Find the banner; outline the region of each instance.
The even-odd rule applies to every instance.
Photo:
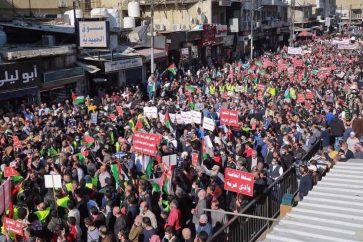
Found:
[[[305,99],[304,94],[300,93],[301,94],[297,94],[297,103],[301,103],[305,102]]]
[[[192,123],[192,119],[191,114],[190,112],[181,112],[181,117],[182,123],[186,124],[190,124]]]
[[[116,106],[116,110],[119,116],[123,116],[124,112],[122,106]]]
[[[93,124],[97,124],[97,115],[98,117],[97,113],[91,113],[91,123]]]
[[[251,173],[246,172],[228,168],[226,168],[224,177],[225,177],[224,189],[230,191],[250,196],[253,196],[254,190],[254,175]]]
[[[135,132],[133,136],[133,143],[132,150],[137,153],[152,156],[156,156],[157,152],[158,146],[159,145],[161,140],[161,136],[158,134],[154,134],[138,132]]]
[[[215,128],[215,124],[214,120],[210,118],[204,117],[203,120],[203,128],[212,132],[213,132]]]
[[[62,188],[62,180],[61,175],[44,175],[45,187],[46,188]]]
[[[224,124],[230,126],[238,126],[238,115],[237,111],[231,110],[225,108],[221,108],[220,113],[220,120],[221,124]]]
[[[200,111],[189,111],[191,116],[192,122],[196,124],[201,124],[202,115]]]
[[[6,217],[4,217],[4,229],[9,232],[13,232],[15,234],[20,236],[24,236],[23,228],[24,226],[23,222],[14,220]]]
[[[199,156],[198,153],[192,153],[192,166],[195,167],[199,165],[198,160]]]
[[[144,107],[143,110],[144,112],[144,116],[148,118],[152,118],[157,119],[158,117],[158,112],[157,107]]]
[[[41,82],[42,78],[42,63],[39,61],[28,61],[24,62],[20,62],[5,64],[0,65],[0,91],[8,91],[14,89],[26,89],[32,87],[38,87]]]
[[[303,52],[302,48],[300,47],[288,47],[288,54],[295,55],[301,55]]]

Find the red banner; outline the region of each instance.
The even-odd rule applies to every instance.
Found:
[[[13,167],[5,167],[4,170],[4,177],[20,176],[18,175],[20,175],[18,171]]]
[[[122,106],[116,106],[116,109],[119,116],[123,116],[124,112],[122,108]]]
[[[4,202],[5,210],[9,208],[11,203],[11,179],[9,178],[3,183],[2,187],[3,185],[4,193]]]
[[[22,146],[22,144],[18,137],[15,135],[12,136],[13,142],[14,149],[15,148],[18,149],[16,148],[21,148]]]
[[[308,100],[314,99],[314,95],[312,91],[308,90],[306,92],[306,99],[310,99]]]
[[[4,227],[6,231],[15,233],[16,234],[20,236],[24,236],[23,228],[24,226],[23,222],[18,221],[5,217],[4,218]]]
[[[221,108],[220,113],[220,122],[223,124],[230,126],[238,126],[238,115],[237,111],[226,109],[228,108]]]
[[[304,94],[298,94],[297,97],[297,103],[301,103],[305,102],[305,99]]]
[[[161,140],[161,136],[158,134],[154,134],[138,132],[135,132],[133,136],[133,151],[137,153],[142,154],[153,156],[156,156],[157,152],[158,146],[159,145]]]
[[[246,172],[228,168],[226,168],[225,171],[225,178],[224,189],[230,191],[250,196],[253,196],[254,190],[254,175],[251,173]]]

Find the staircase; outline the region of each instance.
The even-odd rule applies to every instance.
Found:
[[[266,235],[265,242],[342,242],[363,242],[363,160],[352,159],[347,162],[336,164],[331,170],[296,207],[283,218],[278,224],[274,226],[271,232]]]

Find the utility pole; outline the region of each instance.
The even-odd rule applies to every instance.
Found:
[[[293,47],[294,45],[294,33],[295,11],[295,0],[291,0],[290,7],[290,47]]]
[[[150,4],[151,12],[151,19],[150,24],[151,40],[151,61],[150,59],[151,65],[151,75],[155,74],[154,73],[154,41],[154,27],[153,29],[154,21],[154,0],[151,0],[151,6]]]
[[[350,30],[351,24],[352,15],[351,17],[352,14],[352,5],[350,5],[349,10],[349,25],[348,26]]]
[[[253,36],[254,20],[254,0],[251,0],[251,22],[250,20],[251,28],[251,32],[250,36],[251,34],[250,49],[250,58],[252,61],[253,57]]]

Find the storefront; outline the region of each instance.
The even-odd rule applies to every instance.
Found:
[[[72,92],[74,92],[80,95],[85,95],[88,91],[88,86],[85,78],[84,71],[83,67],[74,67],[53,71],[43,72],[43,82],[41,86],[40,95],[42,101],[58,103],[56,102],[62,102],[66,99],[70,99]]]
[[[106,62],[104,64],[104,73],[109,76],[112,77],[112,76],[117,78],[114,79],[117,79],[117,83],[113,83],[118,87],[124,86],[126,84],[131,84],[129,83],[137,84],[141,82],[142,80],[142,74],[143,70],[142,68],[143,64],[142,59],[141,57],[137,57],[135,58],[128,58]]]
[[[142,57],[143,67],[142,77],[142,81],[146,83],[147,79],[151,73],[151,48],[146,48],[144,49],[140,49],[136,50],[134,54]],[[166,50],[158,49],[154,49],[154,60],[155,68],[158,72],[159,73],[163,72],[167,67],[168,61],[167,56],[167,52]]]
[[[25,61],[23,62],[9,63],[0,65],[0,97],[1,107],[10,108],[17,106],[22,103],[39,103],[39,86],[41,82],[42,72],[42,66],[40,61]]]
[[[203,29],[201,42],[202,54],[202,59],[203,63],[206,63],[211,64],[212,59],[214,59],[216,54],[215,47],[214,45],[216,44],[216,26],[214,25],[203,25]]]

